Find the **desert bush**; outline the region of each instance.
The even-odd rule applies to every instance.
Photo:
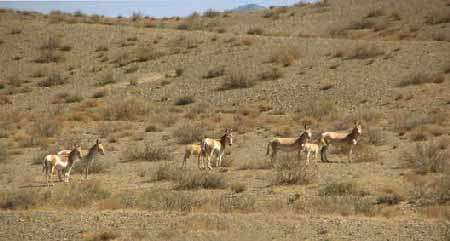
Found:
[[[378,153],[374,148],[373,146],[364,144],[360,142],[360,143],[353,148],[352,162],[358,163],[363,162],[373,162],[378,161],[380,157]]]
[[[318,196],[341,196],[348,195],[363,196],[367,196],[368,194],[367,192],[359,190],[353,183],[348,183],[344,182],[344,183],[331,182],[331,183],[324,184],[319,190],[318,194],[320,195]]]
[[[45,137],[45,138],[58,136],[60,133],[63,127],[63,121],[60,119],[53,116],[47,115],[41,115],[34,121],[30,130],[30,134],[33,136],[38,137]]]
[[[61,61],[63,59],[61,55],[54,50],[48,49],[44,49],[40,51],[40,55],[35,59],[34,60],[35,63],[57,63]]]
[[[425,23],[430,25],[434,25],[444,23],[450,23],[450,14],[448,14],[448,12],[443,11],[445,12],[436,13],[432,15],[426,17]]]
[[[378,127],[369,127],[367,131],[368,141],[369,144],[375,145],[379,146],[380,145],[386,144],[387,140],[386,136],[387,134],[388,133],[384,132],[382,128]]]
[[[8,158],[7,146],[5,144],[1,143],[0,144],[0,163],[1,163],[7,160]]]
[[[274,169],[275,177],[272,184],[281,185],[300,184],[304,184],[311,183],[314,179],[316,175],[316,171],[312,165],[308,165],[303,161],[297,160],[297,155],[291,156],[284,155],[282,156],[280,155],[277,162],[274,165]]]
[[[385,195],[377,197],[376,202],[378,204],[396,205],[399,204],[402,199],[399,195],[393,194],[389,194]]]
[[[241,193],[245,191],[246,189],[246,185],[242,183],[233,183],[232,185],[231,183],[230,189],[235,193]]]
[[[236,211],[245,212],[250,212],[255,210],[256,199],[254,196],[248,195],[223,194],[220,198],[219,201],[219,208],[221,212],[232,212]]]
[[[159,165],[152,175],[151,178],[152,181],[164,181],[162,180],[171,181],[176,180],[182,173],[183,172],[178,169],[174,168],[174,166],[173,165],[163,164],[161,165]]]
[[[444,76],[440,74],[435,74],[433,75],[431,74],[417,73],[409,76],[397,84],[397,87],[404,87],[414,85],[420,85],[429,83],[433,83],[437,84],[442,83],[446,80]]]
[[[303,117],[306,116],[312,117],[320,120],[337,112],[337,108],[335,104],[328,100],[322,99],[318,102],[308,102],[304,108],[300,110]]]
[[[249,160],[244,160],[246,161],[240,161],[237,169],[240,170],[247,170],[264,169],[270,169],[272,168],[272,164],[268,161]]]
[[[144,192],[141,198],[141,204],[144,208],[152,210],[173,210],[183,212],[191,212],[193,208],[201,205],[203,203],[199,200],[190,192],[179,191],[157,190],[152,190]]]
[[[143,99],[132,97],[124,99],[117,99],[109,100],[103,108],[103,116],[104,120],[117,121],[127,121],[136,120],[143,116],[147,115],[150,111],[149,106]]]
[[[3,209],[17,210],[22,209],[28,209],[36,206],[43,200],[43,196],[37,192],[32,190],[10,190],[8,191],[2,191],[0,194],[0,208]]]
[[[159,132],[160,130],[157,126],[153,125],[150,125],[145,128],[145,132]]]
[[[138,12],[133,12],[130,18],[131,18],[131,21],[135,22],[141,20],[143,16],[142,13]]]
[[[113,166],[111,162],[104,160],[100,160],[96,159],[89,167],[89,174],[94,174],[107,173],[112,167]],[[84,169],[88,163],[87,162],[86,160],[83,160],[72,168],[72,173],[77,174],[83,174]]]
[[[195,102],[195,99],[191,96],[183,96],[185,97],[181,97],[176,100],[174,104],[177,105],[187,105],[191,104]]]
[[[61,47],[61,39],[59,37],[53,36],[48,36],[41,45],[40,48],[44,50],[56,50]]]
[[[8,96],[4,95],[0,95],[0,105],[12,104],[12,102],[10,98]]]
[[[76,208],[80,208],[85,207],[92,204],[93,202],[107,198],[111,196],[111,193],[103,187],[101,186],[100,182],[94,181],[86,181],[75,185],[70,185],[61,190],[55,194],[54,193],[55,197],[51,197],[58,200],[61,205],[68,206]]]
[[[145,62],[147,61],[156,59],[161,57],[164,56],[164,53],[154,48],[146,47],[137,47],[133,52],[133,60],[130,62]]]
[[[11,35],[16,35],[22,33],[22,29],[15,27],[11,29],[10,32]]]
[[[50,72],[46,79],[38,83],[38,86],[43,87],[49,87],[61,85],[64,85],[66,82],[65,78],[58,72],[54,71],[53,71],[51,72]]]
[[[262,28],[253,27],[255,28],[250,28],[247,32],[247,34],[252,35],[262,35],[264,32]]]
[[[96,98],[96,99],[105,97],[106,96],[106,92],[103,90],[99,90],[101,91],[96,91],[92,96],[92,98]]]
[[[42,165],[44,159],[46,155],[50,154],[51,153],[45,150],[40,150],[40,151],[33,154],[33,157],[31,163],[33,165]]]
[[[202,77],[208,79],[212,78],[215,78],[221,76],[223,76],[225,73],[225,68],[222,66],[218,66],[220,67],[211,68],[213,69],[208,70],[207,74]]]
[[[112,71],[107,71],[103,73],[97,81],[97,85],[100,86],[104,86],[109,84],[113,84],[117,82],[118,81],[116,77],[114,75]]]
[[[432,183],[415,183],[413,187],[410,191],[411,199],[412,202],[419,206],[430,206],[438,204],[444,204],[450,201],[450,175],[442,175],[436,182]]]
[[[214,9],[209,9],[203,13],[203,17],[213,18],[218,17],[220,17],[221,13],[221,12],[213,10]]]
[[[53,97],[52,103],[54,104],[69,103],[73,103],[80,102],[84,99],[83,98],[81,95],[77,94],[71,94],[64,92],[57,94]]]
[[[104,241],[115,240],[120,237],[120,234],[117,233],[113,231],[101,231],[103,232],[93,234],[89,236],[84,240],[89,241]]]
[[[344,216],[351,215],[355,215],[362,214],[366,216],[373,216],[377,215],[380,211],[379,207],[373,204],[373,200],[369,197],[350,195],[333,195],[329,196],[321,196],[318,198],[313,200],[311,204],[306,204],[306,208],[304,203],[300,202],[294,207],[295,209],[310,210],[315,210],[316,212],[328,214],[331,213],[338,213]]]
[[[270,80],[276,80],[283,77],[283,73],[281,69],[276,67],[273,67],[271,70],[267,71],[264,72],[259,75],[259,79],[263,81]]]
[[[377,10],[372,10],[368,13],[366,17],[369,18],[373,18],[383,16],[385,15],[384,11],[381,9],[375,9]]]
[[[249,76],[249,75],[246,71],[239,69],[232,69],[229,73],[225,79],[224,83],[222,85],[219,89],[222,90],[226,90],[244,88],[248,88],[254,86],[255,83],[253,78]]]
[[[241,45],[249,46],[253,45],[256,41],[256,38],[251,36],[245,36],[241,38],[240,41]]]
[[[96,52],[105,52],[109,50],[109,48],[105,45],[101,45],[97,47],[95,51]]]
[[[363,45],[355,48],[354,48],[346,54],[346,59],[362,59],[375,58],[384,54],[384,51],[380,50],[374,46]]]
[[[417,127],[418,127],[433,123],[433,119],[428,115],[424,113],[420,113],[414,112],[409,114],[401,113],[397,113],[394,119],[394,129],[401,132],[408,131]]]
[[[199,188],[206,189],[225,189],[227,185],[226,184],[224,176],[218,173],[207,172],[193,171],[189,171],[183,173],[177,177],[176,182],[176,189],[180,190],[184,190],[199,189]]]
[[[146,161],[151,162],[169,160],[172,158],[171,153],[166,149],[160,147],[156,147],[149,143],[147,143],[143,145],[134,145],[123,152],[124,157],[128,161]]]
[[[397,12],[393,12],[389,17],[390,19],[394,21],[398,21],[401,20],[401,17],[399,13]]]
[[[404,160],[410,163],[414,167],[421,173],[428,173],[443,172],[448,169],[448,160],[450,160],[450,152],[447,150],[442,150],[438,144],[435,140],[431,140],[431,141],[419,143],[416,143],[414,150],[403,150],[403,156]]]
[[[193,143],[200,142],[202,138],[203,138],[206,131],[205,125],[201,124],[186,124],[181,126],[174,130],[172,135],[177,139],[177,143],[182,144],[189,144]]]
[[[350,24],[345,28],[351,30],[356,30],[369,29],[373,27],[374,25],[375,24],[371,21],[367,20],[363,20],[359,21],[355,21]]]
[[[286,67],[291,65],[295,63],[296,61],[300,56],[300,54],[297,48],[293,47],[284,47],[286,48],[281,48],[276,50],[272,52],[270,59],[270,62],[280,64]]]

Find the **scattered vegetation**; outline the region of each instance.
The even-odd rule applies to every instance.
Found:
[[[259,28],[250,28],[247,32],[247,34],[252,35],[262,35],[264,33],[263,29]]]
[[[270,62],[274,63],[279,64],[285,67],[289,66],[295,63],[296,61],[300,56],[300,54],[297,48],[293,47],[288,47],[290,48],[285,47],[287,48],[282,48],[274,51],[271,56],[270,58]]]
[[[46,79],[38,83],[38,86],[43,87],[51,87],[60,85],[64,85],[66,82],[66,81],[62,75],[59,72],[53,71],[51,72],[50,72]]]
[[[147,115],[150,111],[149,106],[143,99],[135,97],[130,97],[122,100],[114,99],[108,100],[106,104],[103,108],[103,116],[104,120],[116,121],[119,120],[136,120],[142,117]]]
[[[276,67],[273,67],[271,70],[264,72],[259,75],[259,79],[263,81],[270,80],[275,80],[279,79],[283,77],[283,73],[281,69]]]
[[[254,210],[255,210],[256,199],[254,196],[248,195],[235,195],[225,194],[220,197],[219,201],[220,209],[221,212],[227,212],[225,213],[237,211],[244,212],[250,212]]]
[[[246,185],[242,183],[233,183],[230,187],[233,192],[236,193],[241,193],[245,191],[246,189]]]
[[[109,84],[113,84],[117,82],[118,81],[116,77],[114,75],[112,71],[106,71],[97,81],[97,85],[100,86],[104,86]]]
[[[384,54],[385,53],[374,46],[363,45],[353,49],[349,52],[346,55],[346,59],[364,59],[375,58]]]
[[[224,75],[225,73],[225,68],[222,66],[221,66],[208,70],[208,73],[205,75],[204,76],[205,79],[209,79],[219,77]]]
[[[433,83],[437,84],[442,83],[445,81],[445,77],[443,75],[439,74],[438,74],[417,73],[409,76],[403,80],[399,83],[398,83],[397,87],[405,87],[415,85],[421,85],[429,83]]]
[[[278,185],[304,184],[310,183],[314,179],[316,174],[314,169],[311,164],[307,166],[305,162],[297,160],[296,154],[295,157],[291,156],[279,156],[277,161],[274,165],[275,178],[273,181],[273,183]]]
[[[152,145],[151,143],[147,143],[143,145],[134,145],[124,151],[124,156],[127,161],[143,161],[152,162],[159,161],[170,160],[172,157],[169,151],[166,149]]]
[[[191,96],[183,96],[185,97],[181,97],[176,100],[174,104],[177,105],[187,105],[191,104],[195,102],[195,99]]]
[[[229,73],[225,79],[225,81],[221,87],[220,90],[226,90],[244,88],[248,88],[254,86],[255,83],[252,77],[250,77],[248,73],[246,71],[238,69],[234,69],[229,72]]]
[[[182,144],[188,144],[200,142],[202,138],[204,138],[206,131],[205,125],[201,124],[186,124],[176,128],[173,132],[173,137],[177,138],[177,143]]]
[[[450,154],[449,150],[443,149],[435,140],[431,140],[427,142],[416,143],[415,147],[412,151],[411,149],[405,150],[403,152],[404,159],[407,161],[421,173],[428,173],[443,172],[449,168],[447,161],[450,159]]]
[[[191,172],[185,172],[180,176],[177,179],[176,189],[180,190],[184,190],[199,189],[199,188],[206,189],[223,189],[227,186],[223,175],[218,173],[208,172],[193,171]]]

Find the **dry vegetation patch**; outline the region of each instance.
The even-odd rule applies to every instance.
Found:
[[[300,56],[300,52],[299,51],[296,47],[292,46],[290,47],[280,48],[271,53],[270,62],[273,63],[279,64],[285,67],[289,66],[295,63]]]
[[[272,184],[281,185],[304,184],[310,183],[315,179],[316,175],[316,170],[311,163],[308,165],[303,161],[297,160],[297,156],[290,156],[285,155],[278,157],[278,161],[274,165],[274,171],[275,177]]]
[[[202,138],[204,138],[206,132],[206,128],[204,124],[200,123],[196,124],[186,124],[181,126],[177,128],[173,131],[173,136],[177,139],[177,143],[181,144],[185,144],[198,143],[200,142]]]
[[[441,148],[446,147],[441,145],[435,140],[429,140],[431,141],[416,143],[415,148],[409,148],[403,151],[403,157],[405,161],[409,162],[412,166],[416,168],[419,173],[425,173],[444,172],[449,170],[450,150]]]
[[[108,100],[103,108],[103,119],[113,121],[134,121],[140,118],[149,114],[150,110],[149,105],[143,99],[134,97],[130,97],[123,100],[114,99]]]
[[[55,71],[50,72],[46,79],[38,83],[38,86],[43,87],[50,87],[62,85],[66,84],[66,81],[62,74],[54,70]]]
[[[443,75],[439,74],[418,73],[409,76],[396,85],[398,86],[396,87],[404,87],[408,86],[421,85],[429,83],[433,83],[438,84],[442,83],[445,81],[445,77]]]
[[[247,71],[240,69],[235,68],[235,69],[230,70],[228,75],[226,77],[224,82],[220,88],[218,89],[221,90],[227,90],[243,88],[247,88],[251,87],[255,85],[255,82],[252,76],[249,75]]]
[[[125,150],[124,149],[123,155],[127,161],[147,161],[151,162],[158,161],[171,160],[172,156],[168,150],[160,147],[156,147],[150,143],[146,143],[145,145],[134,145],[129,148]]]

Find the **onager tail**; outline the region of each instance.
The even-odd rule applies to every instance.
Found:
[[[266,155],[269,155],[270,153],[270,149],[271,143],[270,141],[267,145],[267,150]]]
[[[45,156],[42,163],[43,166],[42,171],[43,174],[45,170],[46,172],[47,168],[47,164],[48,166],[47,162],[47,158]]]

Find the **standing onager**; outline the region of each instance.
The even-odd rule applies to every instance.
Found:
[[[211,164],[211,160],[214,155],[216,158],[216,167],[221,167],[222,158],[225,152],[225,149],[227,144],[231,146],[233,142],[232,129],[226,129],[224,135],[218,140],[210,138],[204,138],[201,143],[201,152],[198,158],[199,169],[204,169],[204,158],[206,155],[207,159],[207,167],[212,170]]]
[[[306,143],[304,146],[304,151],[307,155],[306,156],[306,162],[307,166],[309,163],[309,159],[312,152],[314,155],[314,162],[317,158],[317,155],[319,151],[319,144],[313,143]]]
[[[270,148],[272,149],[271,162],[273,163],[275,159],[276,161],[277,152],[280,151],[289,152],[298,151],[298,153],[299,157],[302,149],[303,150],[304,146],[311,137],[312,135],[311,129],[309,127],[308,129],[306,125],[304,127],[304,132],[297,138],[275,138],[269,141],[267,145],[267,150],[266,155],[270,155]]]
[[[201,145],[199,144],[190,144],[185,146],[185,153],[182,165],[182,167],[183,169],[186,165],[187,158],[188,160],[192,154],[193,155],[199,156],[201,152]]]
[[[350,131],[328,132],[322,132],[320,139],[320,143],[322,146],[321,151],[321,161],[329,162],[326,153],[329,144],[333,143],[336,144],[343,144],[350,147],[348,155],[349,159],[349,162],[352,162],[352,158],[353,148],[358,142],[358,140],[362,132],[362,128],[360,122],[356,121],[352,130]]]
[[[100,142],[99,139],[97,139],[95,144],[90,148],[87,155],[83,157],[84,165],[85,178],[87,179],[88,177],[88,170],[90,166],[95,160],[98,153],[99,153],[102,155],[104,155],[104,150],[103,146]]]
[[[57,169],[59,179],[61,180],[61,172],[62,170],[66,170],[64,174],[65,174],[65,182],[68,182],[68,178],[70,175],[70,171],[76,161],[78,161],[76,153],[80,153],[81,152],[81,148],[77,145],[70,153],[67,159],[62,156],[58,155],[46,155],[43,161],[43,167],[42,172],[46,171],[45,172],[47,186],[50,186],[49,180],[53,183],[52,177],[54,174],[55,169]],[[69,173],[67,175],[67,168],[69,169]]]

